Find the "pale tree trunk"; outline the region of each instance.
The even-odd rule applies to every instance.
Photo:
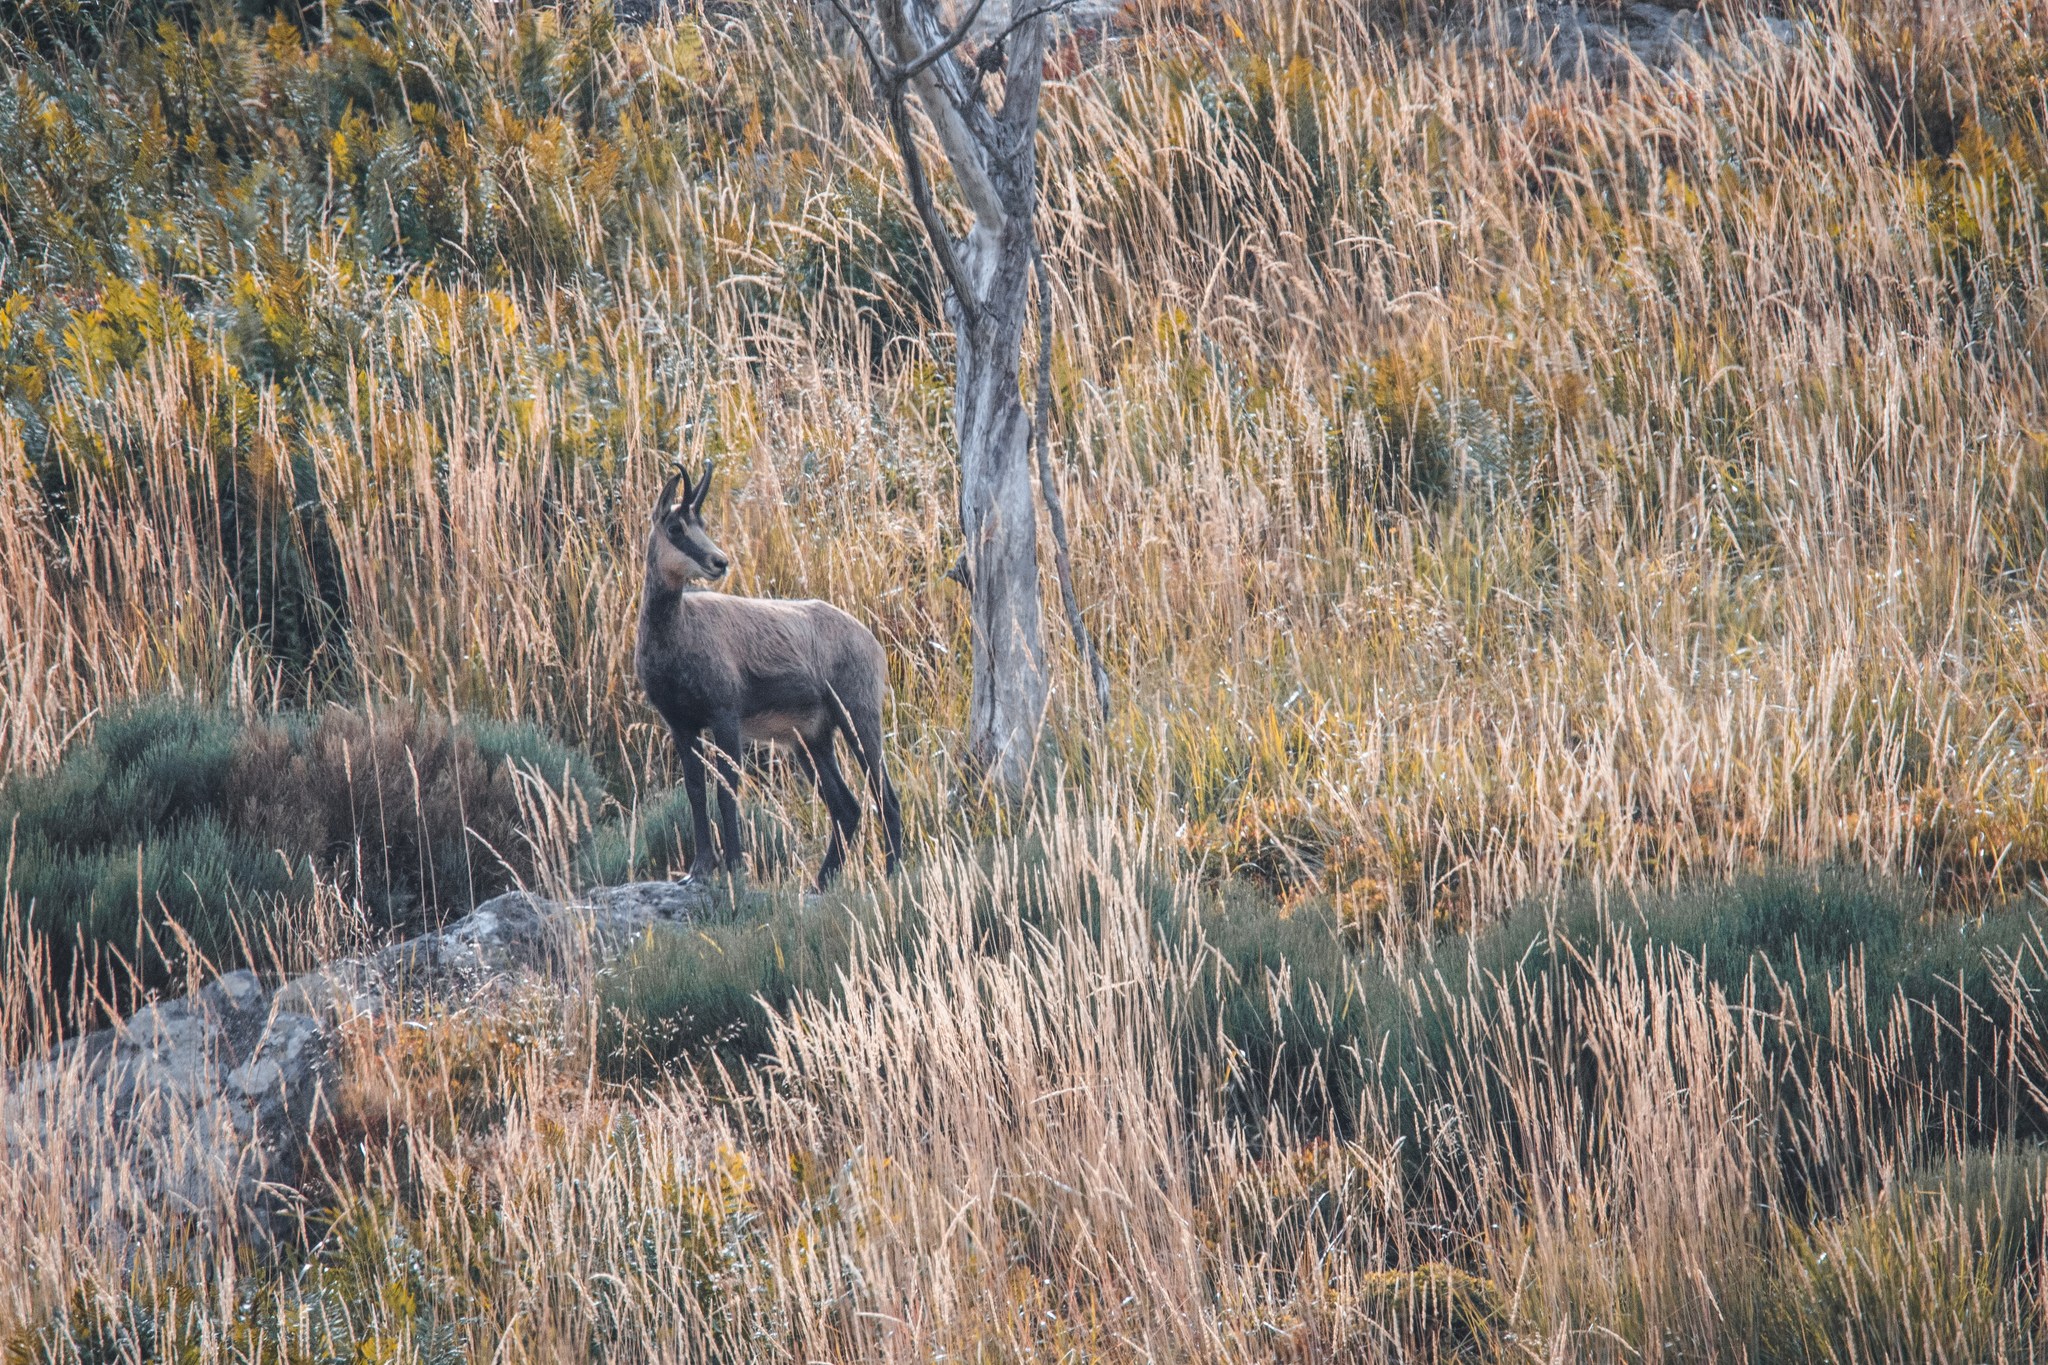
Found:
[[[986,4],[977,0],[955,28],[942,25],[929,0],[874,0],[884,57],[855,21],[885,99],[914,202],[948,285],[947,310],[956,338],[955,428],[960,450],[961,575],[969,590],[973,669],[966,759],[979,778],[1013,799],[1026,788],[1033,769],[1049,691],[1039,588],[1036,511],[1031,480],[1031,424],[1020,398],[1019,371],[1035,249],[1036,139],[1048,11],[1036,7],[1013,17],[970,69],[958,52]],[[965,239],[955,238],[936,208],[907,112],[906,94],[913,92],[936,133],[955,183],[974,219]],[[983,88],[1000,68],[1003,93],[1000,109],[990,110]]]
[[[1031,478],[1030,422],[1020,399],[1018,381],[1031,255],[1027,218],[1013,220],[992,239],[977,229],[960,253],[968,279],[987,282],[980,327],[965,326],[957,305],[952,308],[958,351],[954,412],[960,450],[960,520],[971,605],[972,673],[968,752],[973,764],[997,787],[1012,794],[1022,789],[1030,776],[1048,697],[1038,566],[1037,521]]]
[[[964,547],[955,574],[970,589],[973,673],[966,757],[979,778],[1011,798],[1023,793],[1032,774],[1049,691],[1039,584],[1036,508],[1032,484],[1033,424],[1021,400],[1019,374],[1037,246],[1036,140],[1049,15],[1069,0],[995,0],[1004,18],[981,23],[991,0],[972,0],[952,27],[941,22],[933,0],[872,0],[875,33],[845,0],[830,0],[861,43],[885,104],[910,193],[947,284],[947,312],[958,343],[954,421],[960,450],[960,521]],[[912,92],[935,132],[957,191],[973,218],[965,238],[954,235],[937,208],[907,108]],[[1064,532],[1048,467],[1042,480],[1060,543],[1059,567],[1071,623],[1106,709],[1107,683],[1072,596]],[[971,33],[987,39],[971,66],[963,59],[962,46]],[[1042,378],[1040,408],[1049,407],[1049,387]],[[999,78],[1001,105],[988,103]]]

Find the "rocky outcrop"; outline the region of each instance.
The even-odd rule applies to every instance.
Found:
[[[706,885],[646,882],[596,890],[568,905],[523,892],[496,897],[446,928],[276,984],[247,971],[229,973],[190,996],[145,1007],[118,1026],[68,1041],[0,1088],[0,1151],[26,1185],[58,1193],[104,1236],[126,1238],[142,1214],[158,1222],[166,1212],[203,1227],[234,1219],[259,1240],[268,1240],[302,1175],[302,1158],[323,1117],[322,1095],[333,1077],[335,1027],[347,1018],[424,1009],[464,999],[535,973],[552,973],[591,952],[601,959],[621,952],[657,922],[687,922],[700,917],[711,897]]]
[[[1791,44],[1806,30],[1796,21],[1767,16],[1743,18],[1711,14],[1687,4],[1639,0],[1619,5],[1574,3],[1570,0],[1509,0],[1496,6],[1476,6],[1468,31],[1476,47],[1495,52],[1529,68],[1546,70],[1562,77],[1609,81],[1637,69],[1670,71],[1697,57],[1746,53],[1758,39]]]
[[[1569,80],[1614,81],[1640,70],[1675,74],[1696,59],[1747,59],[1761,42],[1793,43],[1810,30],[1804,22],[1753,9],[1742,12],[1712,11],[1698,0],[1467,0],[1440,10],[1441,20],[1425,32],[1526,69]],[[1225,32],[1231,0],[1069,0],[1053,16],[1055,42],[1048,69],[1073,74],[1060,42],[1073,45],[1072,62],[1092,66],[1118,43],[1148,28],[1183,28],[1214,36]],[[680,0],[624,0],[616,12],[632,21],[643,22],[681,9]],[[977,37],[999,32],[1007,25],[1013,6],[1003,0],[985,0],[975,26]],[[829,33],[840,34],[844,23],[830,4],[816,0],[813,8]]]

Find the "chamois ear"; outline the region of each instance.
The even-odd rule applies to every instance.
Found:
[[[686,490],[685,497],[693,514],[700,512],[711,483],[714,470],[712,462],[707,460],[702,476],[694,488],[694,493]]]
[[[650,521],[658,523],[669,513],[679,482],[687,479],[680,466],[669,477],[660,490],[651,513]],[[687,496],[687,486],[685,482],[685,496]]]

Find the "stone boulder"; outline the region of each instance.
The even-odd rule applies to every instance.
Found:
[[[566,904],[521,891],[496,897],[445,928],[270,985],[252,971],[231,972],[189,996],[151,1004],[115,1027],[72,1039],[0,1084],[0,1154],[23,1180],[67,1199],[97,1235],[131,1242],[138,1222],[171,1216],[200,1229],[234,1223],[261,1243],[273,1237],[301,1178],[304,1152],[326,1116],[321,1097],[333,1078],[335,1028],[346,1018],[431,1009],[537,974],[552,974],[591,953],[601,961],[627,949],[655,923],[689,922],[702,916],[712,897],[707,885],[685,881],[600,888]]]
[[[1738,18],[1714,15],[1679,0],[1640,0],[1616,5],[1580,3],[1576,0],[1515,0],[1492,9],[1475,5],[1468,32],[1475,48],[1507,57],[1520,66],[1569,79],[1616,81],[1638,70],[1675,73],[1693,63],[1716,59],[1749,60],[1760,42],[1795,44],[1810,30],[1799,22],[1765,14]]]

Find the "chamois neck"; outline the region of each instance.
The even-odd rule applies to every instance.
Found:
[[[683,583],[671,583],[660,567],[654,544],[650,540],[645,557],[645,570],[643,575],[642,616],[652,618],[674,605],[687,585]]]

